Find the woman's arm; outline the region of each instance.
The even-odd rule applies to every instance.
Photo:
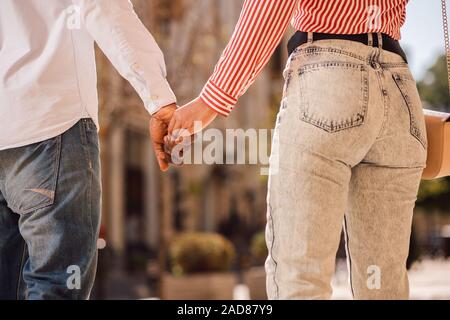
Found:
[[[273,0],[246,0],[239,19],[231,39],[216,66],[214,72],[203,89],[200,97],[209,106],[221,115],[228,115],[240,96],[242,96],[251,85],[269,60],[285,32],[294,10],[297,0],[285,0],[281,1]]]
[[[237,25],[230,40],[216,66],[212,75],[204,87],[199,97],[176,111],[169,126],[169,133],[175,130],[187,129],[189,133],[194,133],[194,121],[202,121],[201,129],[207,126],[219,114],[226,116],[230,113],[240,96],[242,96],[255,80],[270,58],[285,32],[298,0],[245,0]]]

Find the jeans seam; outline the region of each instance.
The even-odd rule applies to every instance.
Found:
[[[293,146],[297,148],[302,148],[302,152],[307,152],[324,160],[330,162],[337,162],[348,167],[351,166],[343,160],[335,158],[331,158],[322,153],[312,149],[306,145],[301,143],[299,143],[293,142],[289,140],[287,141],[280,141],[281,144],[285,144]],[[287,167],[284,169],[288,169]]]
[[[389,69],[404,68],[408,68],[408,64],[404,62],[401,62],[397,63],[380,63],[380,65],[382,68],[383,69]]]
[[[93,248],[92,243],[95,243],[95,237],[92,218],[92,201],[91,197],[93,180],[93,172],[92,163],[88,146],[87,127],[88,123],[84,118],[80,124],[80,128],[82,139],[82,147],[84,151],[86,160],[88,165],[89,183],[87,190],[87,194],[86,197],[88,201],[88,218],[90,226],[92,238],[90,242],[90,252]]]
[[[379,164],[371,162],[369,162],[362,160],[364,161],[359,162],[359,164],[369,165],[379,167],[385,167],[395,169],[417,169],[421,168],[423,169],[426,165],[426,163],[415,162],[409,165],[389,165]]]
[[[22,240],[23,244],[22,247],[22,251],[21,258],[19,266],[19,273],[17,281],[16,294],[16,299],[19,300],[20,300],[20,294],[19,296],[20,291],[20,287],[23,274],[23,270],[25,257],[26,244],[25,240]]]
[[[329,61],[324,61],[307,64],[305,64],[299,68],[299,74],[303,74],[302,73],[311,69],[317,69],[321,67],[342,67],[348,69],[358,69],[362,71],[366,70],[366,66],[364,64],[351,62],[334,60],[327,60]]]
[[[273,255],[273,251],[275,238],[275,234],[273,218],[272,211],[272,207],[269,203],[269,210],[271,226],[270,226],[272,230],[272,242],[269,251],[271,259],[274,264],[273,282],[275,286],[276,290],[275,295],[275,299],[278,299],[279,295],[279,288],[276,280],[276,276],[277,268],[278,264]]]
[[[345,244],[348,260],[349,268],[348,266],[349,272],[350,287],[352,294],[353,298],[355,296],[354,293],[353,283],[352,276],[353,275],[352,270],[352,261],[350,252],[349,239],[348,233],[347,220],[345,214],[344,217],[344,228],[345,240],[346,238]]]
[[[86,131],[85,126],[85,120],[83,119],[81,119],[79,123],[79,128],[81,140],[81,142],[83,146],[84,147],[87,143]]]
[[[385,89],[383,85],[381,77],[379,73],[378,72],[376,73],[377,79],[377,80],[381,93],[383,96],[383,107],[384,105],[383,114],[383,119],[380,130],[379,131],[377,135],[376,140],[378,140],[381,136],[386,126],[388,116],[390,101],[389,96],[384,95],[383,92]]]

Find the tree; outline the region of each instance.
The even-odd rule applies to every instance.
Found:
[[[422,80],[418,82],[418,89],[422,100],[427,108],[450,112],[449,101],[449,96],[448,81],[446,59],[445,55],[438,57],[435,63],[430,67]],[[443,178],[443,179],[428,181],[422,181],[419,191],[417,205],[424,207],[444,207],[450,204],[449,203],[448,199],[450,195],[450,182],[449,178]]]
[[[418,87],[420,95],[424,103],[428,104],[433,109],[450,112],[449,101],[449,94],[446,59],[445,55],[439,57],[436,61],[430,68],[422,80],[418,82]]]

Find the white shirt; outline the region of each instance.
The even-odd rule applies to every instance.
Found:
[[[66,131],[82,118],[91,117],[98,126],[98,101],[96,87],[97,83],[94,50],[94,40],[122,76],[128,80],[142,99],[147,110],[152,113],[169,104],[174,103],[176,99],[166,79],[166,71],[163,55],[155,41],[136,15],[129,0],[0,0],[0,150],[27,145],[54,137]]]

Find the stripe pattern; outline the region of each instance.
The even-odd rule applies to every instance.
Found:
[[[217,64],[212,75],[201,92],[200,97],[206,104],[219,114],[226,116],[232,111],[238,100],[247,90],[267,63],[283,36],[290,22],[295,29],[300,31],[342,34],[357,34],[373,32],[379,32],[387,34],[396,40],[400,39],[400,29],[405,20],[407,0],[245,0],[239,19],[232,36]]]

